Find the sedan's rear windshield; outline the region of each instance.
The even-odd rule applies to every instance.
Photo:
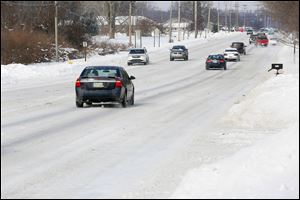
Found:
[[[144,54],[145,53],[144,49],[134,49],[130,50],[129,54]]]
[[[208,59],[217,60],[225,59],[224,58],[224,56],[220,55],[210,55],[209,54]]]
[[[120,74],[118,69],[113,69],[97,68],[89,68],[91,69],[86,69],[82,72],[81,77],[111,77],[111,78],[116,77],[120,77]]]

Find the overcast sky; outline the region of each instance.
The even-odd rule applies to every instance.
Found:
[[[258,1],[238,1],[239,3],[239,7],[240,9],[244,9],[244,5],[246,5],[245,9],[246,8],[248,10],[253,10],[257,9],[257,5],[261,5],[262,4]],[[159,9],[164,10],[169,10],[170,4],[171,1],[152,1]],[[218,3],[220,7],[220,9],[225,9],[225,1],[213,1],[213,7],[218,7]],[[228,9],[231,2],[232,8],[233,10],[234,8],[235,1],[227,1]]]

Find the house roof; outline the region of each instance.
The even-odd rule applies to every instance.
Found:
[[[119,25],[128,24],[128,18],[130,17],[126,16],[116,16],[115,21],[115,25]],[[133,16],[132,15],[131,20],[132,25],[136,25],[137,22],[143,20],[147,20],[153,22],[154,22],[154,21],[146,17],[142,16]],[[97,16],[97,18],[98,24],[103,25],[108,25],[108,20],[106,16]]]

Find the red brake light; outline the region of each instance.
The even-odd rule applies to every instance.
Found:
[[[207,60],[208,63],[213,61],[210,59]]]
[[[225,62],[223,59],[219,61],[222,63]]]
[[[115,85],[115,87],[122,87],[122,82],[120,80],[116,80]]]
[[[80,81],[81,80],[77,79],[75,85],[75,87],[80,87],[81,85]]]

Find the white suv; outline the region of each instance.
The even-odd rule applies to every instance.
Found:
[[[240,55],[237,49],[235,48],[226,48],[224,52],[224,56],[225,60],[231,60],[240,61]]]
[[[130,49],[129,52],[127,62],[128,65],[132,65],[134,63],[144,63],[144,65],[148,64],[149,62],[149,58],[146,48],[132,48],[134,49]]]

